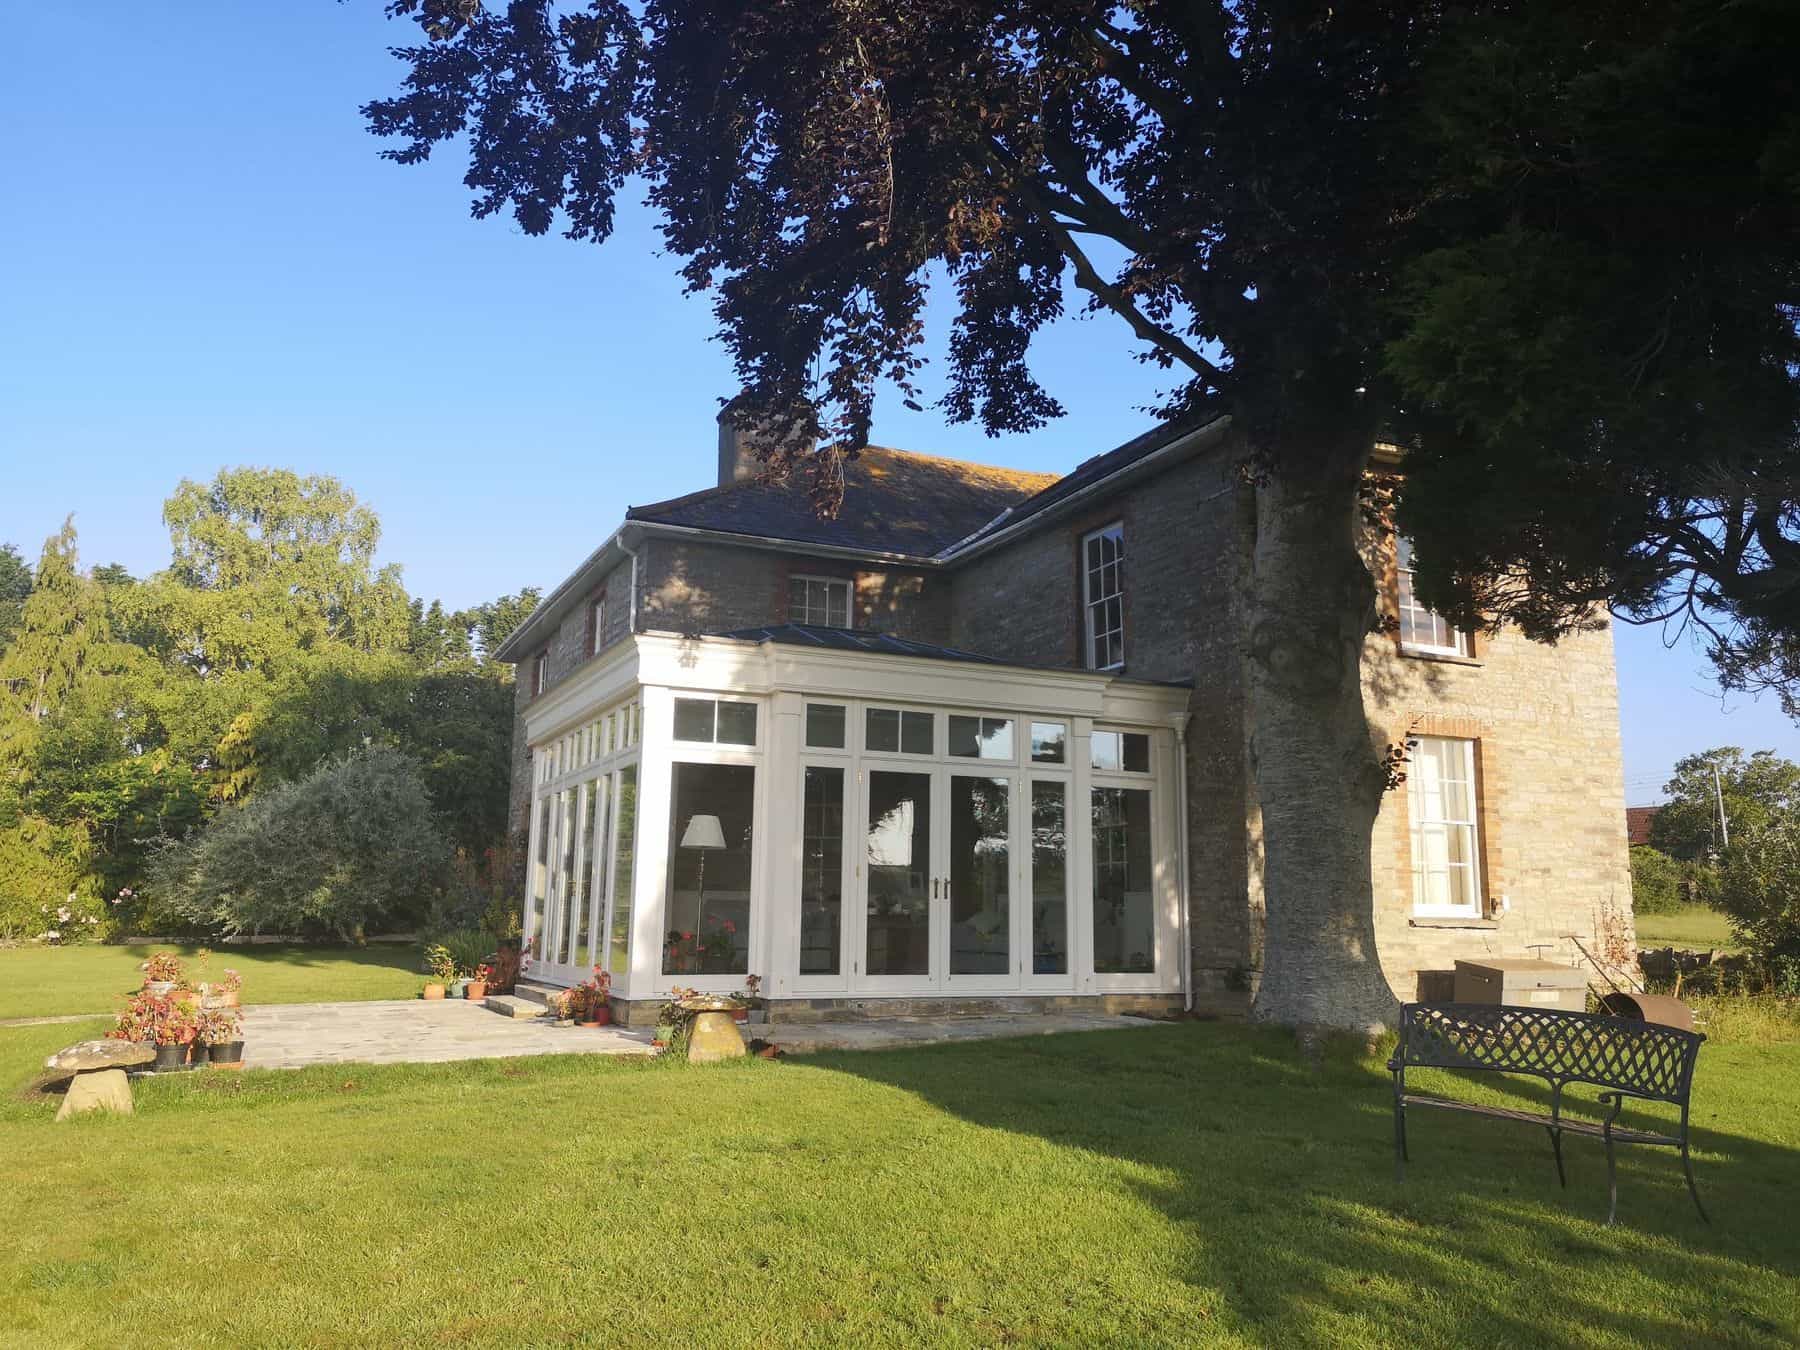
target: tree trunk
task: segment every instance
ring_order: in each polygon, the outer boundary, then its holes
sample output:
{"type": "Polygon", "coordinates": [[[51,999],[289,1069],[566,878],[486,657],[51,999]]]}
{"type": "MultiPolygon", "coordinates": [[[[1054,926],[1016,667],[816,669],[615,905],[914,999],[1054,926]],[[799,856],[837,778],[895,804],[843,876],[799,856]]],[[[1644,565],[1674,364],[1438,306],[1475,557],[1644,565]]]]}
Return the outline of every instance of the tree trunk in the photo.
{"type": "Polygon", "coordinates": [[[1364,446],[1321,455],[1277,456],[1269,477],[1259,484],[1250,588],[1247,669],[1251,769],[1261,806],[1267,930],[1254,1018],[1294,1026],[1305,1041],[1326,1028],[1369,1032],[1393,1020],[1397,1003],[1381,971],[1375,943],[1370,837],[1387,779],[1363,707],[1360,658],[1375,612],[1375,587],[1357,549],[1362,475],[1368,451],[1364,446]]]}

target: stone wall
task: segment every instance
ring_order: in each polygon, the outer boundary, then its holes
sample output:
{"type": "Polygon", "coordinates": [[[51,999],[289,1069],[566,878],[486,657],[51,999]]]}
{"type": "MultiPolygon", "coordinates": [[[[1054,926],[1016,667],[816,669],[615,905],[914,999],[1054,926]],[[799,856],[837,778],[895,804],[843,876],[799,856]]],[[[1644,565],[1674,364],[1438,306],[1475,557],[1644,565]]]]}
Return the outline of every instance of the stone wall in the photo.
{"type": "MultiPolygon", "coordinates": [[[[1601,627],[1548,648],[1510,632],[1479,640],[1469,661],[1402,656],[1392,634],[1371,635],[1365,650],[1363,690],[1373,735],[1388,744],[1431,733],[1476,739],[1484,897],[1506,897],[1507,908],[1492,918],[1453,921],[1414,919],[1408,806],[1404,785],[1386,798],[1374,829],[1372,866],[1378,942],[1385,974],[1398,997],[1409,1000],[1457,958],[1540,955],[1559,962],[1579,958],[1572,936],[1596,951],[1596,930],[1609,908],[1629,931],[1630,891],[1616,679],[1610,631],[1601,627]]],[[[1134,484],[1105,502],[954,571],[951,644],[1004,658],[1067,666],[1080,665],[1079,540],[1088,531],[1120,520],[1126,544],[1126,676],[1193,681],[1188,743],[1190,939],[1197,1004],[1223,1012],[1245,1007],[1259,971],[1263,927],[1259,822],[1248,766],[1243,668],[1244,586],[1254,535],[1251,490],[1238,484],[1229,447],[1134,484]]],[[[1387,610],[1394,608],[1391,557],[1373,554],[1387,610]]]]}
{"type": "Polygon", "coordinates": [[[716,632],[788,622],[789,577],[798,574],[850,580],[854,599],[853,626],[942,645],[949,636],[949,587],[946,578],[918,571],[706,542],[648,538],[640,548],[640,631],[661,630],[688,633],[716,632]]]}
{"type": "Polygon", "coordinates": [[[1243,1010],[1260,950],[1260,891],[1247,838],[1250,822],[1240,641],[1243,575],[1251,524],[1230,451],[1221,450],[1140,480],[1096,507],[1071,515],[954,571],[951,645],[1007,659],[1078,668],[1082,659],[1080,545],[1086,532],[1122,522],[1125,540],[1125,669],[1126,677],[1194,683],[1187,734],[1190,934],[1197,1004],[1222,1011],[1243,1010]]]}

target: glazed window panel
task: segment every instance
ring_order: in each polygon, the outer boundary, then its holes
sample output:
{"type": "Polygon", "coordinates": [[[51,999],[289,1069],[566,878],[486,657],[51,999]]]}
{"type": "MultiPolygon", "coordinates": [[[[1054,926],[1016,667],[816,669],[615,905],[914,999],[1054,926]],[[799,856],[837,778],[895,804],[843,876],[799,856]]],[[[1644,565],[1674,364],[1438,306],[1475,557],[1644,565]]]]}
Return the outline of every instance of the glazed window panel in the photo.
{"type": "Polygon", "coordinates": [[[927,755],[934,754],[935,714],[886,708],[868,708],[865,713],[865,749],[876,752],[927,755]]]}
{"type": "Polygon", "coordinates": [[[845,770],[828,766],[807,766],[804,772],[802,819],[802,865],[798,970],[801,975],[834,976],[841,973],[843,902],[842,882],[845,770]]]}
{"type": "Polygon", "coordinates": [[[629,953],[633,897],[637,788],[637,766],[628,764],[617,772],[616,803],[617,820],[613,843],[611,929],[608,941],[607,966],[616,981],[626,980],[629,972],[629,953]]]}
{"type": "Polygon", "coordinates": [[[1418,737],[1414,744],[1408,767],[1406,785],[1410,820],[1414,907],[1421,914],[1479,914],[1481,905],[1475,777],[1474,741],[1460,738],[1418,737]]]}
{"type": "Polygon", "coordinates": [[[1061,975],[1069,973],[1069,943],[1067,803],[1068,784],[1061,781],[1035,781],[1031,783],[1031,837],[1032,973],[1038,975],[1061,975]]]}
{"type": "Polygon", "coordinates": [[[987,778],[953,774],[950,779],[949,814],[950,975],[1008,975],[1011,971],[1011,903],[1010,784],[1007,778],[987,778]]]}
{"type": "Polygon", "coordinates": [[[1095,730],[1090,737],[1090,767],[1098,771],[1110,772],[1148,773],[1150,768],[1149,739],[1148,733],[1095,730]]]}
{"type": "Polygon", "coordinates": [[[843,749],[847,744],[847,711],[843,705],[807,703],[805,715],[805,744],[812,748],[843,749]]]}
{"type": "Polygon", "coordinates": [[[1396,540],[1397,603],[1401,644],[1404,649],[1443,655],[1470,656],[1471,648],[1469,633],[1455,628],[1443,617],[1421,604],[1416,597],[1413,547],[1410,540],[1403,537],[1396,540]]]}
{"type": "Polygon", "coordinates": [[[1092,669],[1105,670],[1123,666],[1123,605],[1124,533],[1122,524],[1115,524],[1088,534],[1083,541],[1083,601],[1087,664],[1092,669]]]}
{"type": "Polygon", "coordinates": [[[674,701],[674,738],[678,741],[753,746],[756,740],[757,705],[748,702],[677,697],[674,701]]]}
{"type": "Polygon", "coordinates": [[[755,778],[754,766],[679,762],[673,765],[668,862],[669,892],[662,968],[664,975],[747,974],[755,778]]]}
{"type": "Polygon", "coordinates": [[[802,576],[794,576],[789,581],[789,622],[836,628],[850,628],[850,583],[848,579],[802,576]]]}
{"type": "Polygon", "coordinates": [[[1151,822],[1151,792],[1145,789],[1094,786],[1091,790],[1094,968],[1096,974],[1153,973],[1156,967],[1156,925],[1151,822]]]}
{"type": "Polygon", "coordinates": [[[1014,757],[1012,719],[1003,718],[953,715],[948,718],[949,752],[950,756],[1011,762],[1014,757]]]}

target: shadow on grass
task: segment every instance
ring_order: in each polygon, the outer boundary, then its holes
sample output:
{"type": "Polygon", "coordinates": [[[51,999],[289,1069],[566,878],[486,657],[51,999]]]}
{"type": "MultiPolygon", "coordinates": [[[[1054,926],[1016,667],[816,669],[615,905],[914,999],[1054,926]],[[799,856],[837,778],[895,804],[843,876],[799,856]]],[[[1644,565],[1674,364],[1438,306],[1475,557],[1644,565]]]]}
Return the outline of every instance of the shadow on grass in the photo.
{"type": "MultiPolygon", "coordinates": [[[[1220,1291],[1233,1314],[1266,1336],[1338,1338],[1356,1328],[1408,1326],[1422,1343],[1592,1344],[1598,1340],[1687,1346],[1703,1339],[1792,1344],[1800,1318],[1794,1294],[1800,1270],[1800,1228],[1788,1220],[1800,1192],[1800,1156],[1787,1147],[1700,1124],[1716,1115],[1755,1124],[1758,1093],[1732,1096],[1739,1058],[1703,1060],[1693,1131],[1700,1187],[1716,1222],[1708,1228],[1694,1214],[1672,1149],[1621,1149],[1619,1227],[1607,1230],[1605,1170],[1599,1141],[1565,1139],[1570,1188],[1561,1191],[1542,1129],[1430,1111],[1413,1122],[1408,1182],[1393,1180],[1390,1085],[1380,1061],[1335,1054],[1316,1071],[1304,1065],[1284,1033],[1215,1025],[1158,1028],[935,1047],[931,1050],[819,1056],[816,1065],[906,1091],[974,1125],[1027,1134],[1129,1163],[1121,1178],[1190,1236],[1181,1274],[1194,1286],[1220,1291]]],[[[1793,1076],[1800,1051],[1763,1071],[1793,1076]]],[[[1493,1089],[1464,1081],[1452,1089],[1466,1096],[1493,1089]]]]}

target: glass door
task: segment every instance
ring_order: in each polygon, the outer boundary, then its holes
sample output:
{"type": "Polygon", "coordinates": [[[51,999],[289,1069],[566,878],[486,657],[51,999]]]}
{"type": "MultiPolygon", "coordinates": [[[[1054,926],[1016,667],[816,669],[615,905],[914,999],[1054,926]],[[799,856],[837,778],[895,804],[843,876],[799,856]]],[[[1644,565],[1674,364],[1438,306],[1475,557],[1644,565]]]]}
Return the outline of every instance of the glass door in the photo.
{"type": "Polygon", "coordinates": [[[862,855],[858,880],[861,899],[853,983],[860,989],[887,993],[930,992],[941,981],[942,963],[933,957],[940,947],[942,877],[937,865],[934,801],[937,773],[871,768],[866,774],[857,844],[862,855]]]}
{"type": "Polygon", "coordinates": [[[1014,915],[1014,776],[949,771],[944,777],[946,817],[942,907],[946,920],[948,985],[953,989],[999,989],[1016,987],[1020,976],[1014,915]]]}

